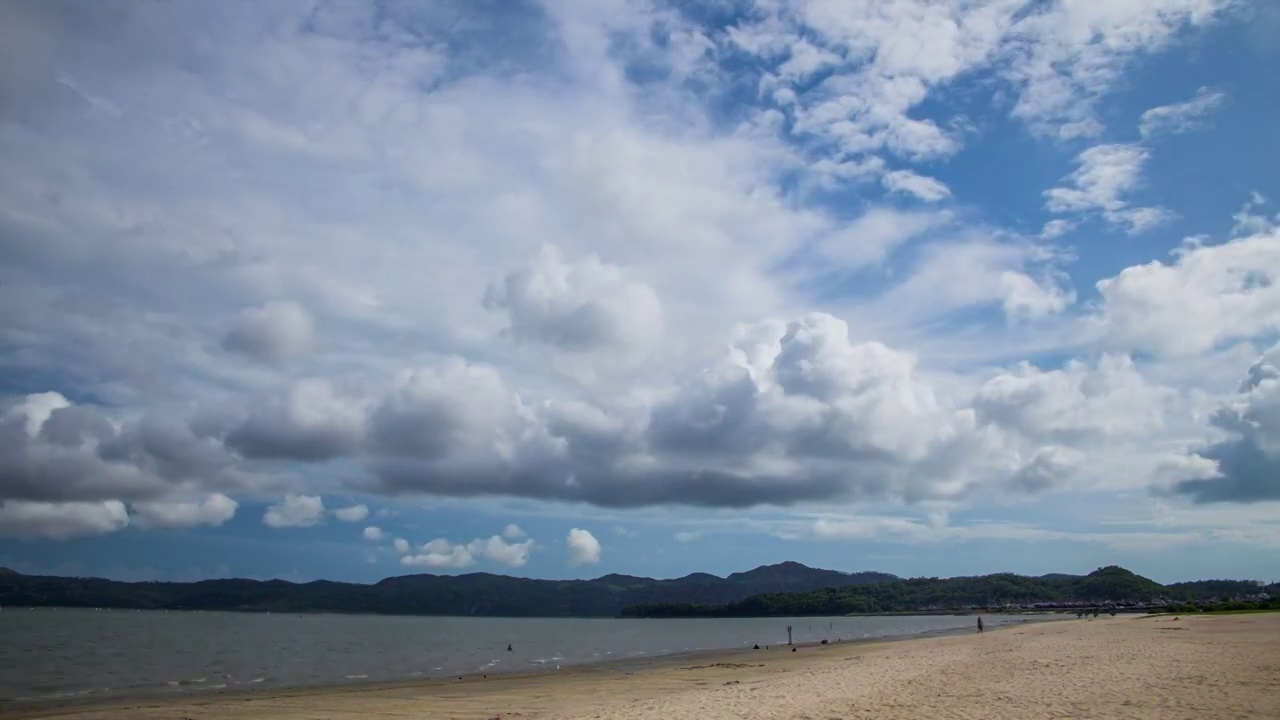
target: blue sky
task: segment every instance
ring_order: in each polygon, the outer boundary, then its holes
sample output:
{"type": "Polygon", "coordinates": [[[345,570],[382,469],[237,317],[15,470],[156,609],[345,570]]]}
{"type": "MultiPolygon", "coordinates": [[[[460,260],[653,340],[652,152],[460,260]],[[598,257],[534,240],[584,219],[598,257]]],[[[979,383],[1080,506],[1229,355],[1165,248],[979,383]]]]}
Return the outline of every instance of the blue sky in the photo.
{"type": "Polygon", "coordinates": [[[0,373],[0,564],[26,571],[155,580],[232,576],[369,580],[410,572],[500,572],[540,577],[723,574],[781,560],[905,575],[1080,572],[1116,562],[1165,582],[1211,576],[1280,579],[1280,152],[1271,129],[1280,113],[1274,6],[1246,0],[758,2],[315,2],[201,4],[17,2],[0,7],[0,373]]]}

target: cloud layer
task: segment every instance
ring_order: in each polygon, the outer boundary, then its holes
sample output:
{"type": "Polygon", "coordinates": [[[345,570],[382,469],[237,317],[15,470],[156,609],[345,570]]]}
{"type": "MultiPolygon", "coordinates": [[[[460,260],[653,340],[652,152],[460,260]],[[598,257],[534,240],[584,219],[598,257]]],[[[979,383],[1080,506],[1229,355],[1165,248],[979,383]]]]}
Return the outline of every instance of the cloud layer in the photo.
{"type": "MultiPolygon", "coordinates": [[[[691,510],[1020,501],[1060,493],[1109,492],[1203,504],[1276,500],[1274,343],[1280,330],[1280,237],[1264,197],[1251,198],[1230,232],[1167,238],[1181,217],[1157,175],[1168,144],[1212,131],[1211,115],[1231,109],[1224,89],[1188,87],[1149,109],[1101,111],[1137,62],[1183,46],[1233,17],[1225,0],[903,3],[756,2],[731,12],[669,3],[550,2],[499,8],[449,1],[434,6],[224,2],[195,9],[143,3],[108,12],[63,2],[5,5],[0,144],[9,170],[0,184],[0,374],[0,535],[44,539],[224,526],[251,506],[269,529],[363,527],[365,547],[416,568],[523,567],[537,546],[518,525],[471,541],[403,537],[368,509],[421,496],[691,510]],[[1036,165],[976,176],[965,155],[991,146],[1013,159],[1042,148],[1036,165]]],[[[600,542],[578,527],[564,539],[573,566],[600,562],[600,542]]]]}

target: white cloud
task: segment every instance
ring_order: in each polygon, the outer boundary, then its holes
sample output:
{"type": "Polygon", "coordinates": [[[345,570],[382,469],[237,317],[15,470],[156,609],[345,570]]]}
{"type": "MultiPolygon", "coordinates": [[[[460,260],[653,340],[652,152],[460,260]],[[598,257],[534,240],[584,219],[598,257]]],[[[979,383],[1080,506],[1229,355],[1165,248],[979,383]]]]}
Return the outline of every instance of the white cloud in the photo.
{"type": "Polygon", "coordinates": [[[886,189],[895,192],[910,194],[926,202],[937,202],[951,196],[951,191],[945,184],[933,178],[917,174],[909,170],[897,170],[886,173],[882,178],[882,183],[886,189]]]}
{"type": "Polygon", "coordinates": [[[901,246],[947,223],[951,217],[943,212],[907,212],[879,206],[865,212],[851,223],[825,236],[820,245],[821,252],[825,260],[846,269],[854,269],[882,262],[901,246]]]}
{"type": "Polygon", "coordinates": [[[509,524],[504,528],[503,537],[513,540],[524,539],[527,535],[523,529],[518,524],[509,524]]]}
{"type": "Polygon", "coordinates": [[[685,543],[692,542],[702,537],[703,533],[700,531],[679,531],[674,534],[672,538],[678,542],[685,543]]]}
{"type": "Polygon", "coordinates": [[[589,531],[577,528],[572,528],[566,538],[566,544],[569,556],[569,565],[574,566],[599,563],[601,555],[601,546],[598,540],[589,531]]]}
{"type": "Polygon", "coordinates": [[[310,351],[314,340],[314,323],[309,313],[301,305],[291,302],[272,302],[256,308],[249,308],[243,311],[235,324],[223,339],[222,344],[225,349],[246,355],[261,361],[278,362],[293,358],[310,351]]]}
{"type": "Polygon", "coordinates": [[[369,526],[364,528],[362,535],[363,539],[368,541],[375,542],[381,541],[386,537],[386,533],[380,528],[376,526],[369,526]]]}
{"type": "MultiPolygon", "coordinates": [[[[1139,145],[1098,145],[1046,200],[1057,213],[1035,242],[987,224],[1025,216],[1009,205],[894,208],[904,195],[942,204],[951,193],[924,163],[984,141],[1000,118],[967,114],[988,102],[1057,140],[1100,131],[1099,99],[1121,84],[1124,66],[1217,19],[1221,2],[982,3],[905,1],[892,3],[761,3],[724,32],[654,4],[553,3],[544,22],[501,24],[477,5],[458,23],[388,5],[382,13],[228,3],[124,10],[84,23],[47,4],[0,20],[45,50],[18,43],[0,75],[0,145],[10,171],[0,186],[0,292],[3,377],[21,379],[0,425],[0,499],[34,536],[123,528],[131,506],[140,524],[211,522],[219,509],[196,498],[287,498],[263,516],[274,527],[323,522],[323,494],[524,498],[626,508],[679,505],[701,508],[973,498],[1006,491],[1045,492],[1112,482],[1130,491],[1157,476],[1174,485],[1215,462],[1190,453],[1235,435],[1195,413],[1224,405],[1188,371],[1197,355],[1231,342],[1265,342],[1276,330],[1270,220],[1251,204],[1237,219],[1238,240],[1125,270],[1100,284],[1100,302],[1080,308],[1069,276],[1086,283],[1116,258],[1090,246],[1081,265],[1054,241],[1091,215],[1136,233],[1172,215],[1138,203],[1146,150],[1139,145]]],[[[524,565],[533,546],[507,530],[498,539],[389,544],[415,566],[524,565]]],[[[956,162],[945,177],[968,203],[966,170],[956,162]]],[[[1169,111],[1152,111],[1150,125],[1180,130],[1169,111]]],[[[1026,167],[995,168],[1001,182],[1017,182],[1026,167]]],[[[1260,423],[1264,397],[1239,415],[1260,423]]]]}
{"type": "Polygon", "coordinates": [[[1068,185],[1045,190],[1046,207],[1054,213],[1099,213],[1108,223],[1122,228],[1131,234],[1138,234],[1170,218],[1169,212],[1159,207],[1133,207],[1125,197],[1140,184],[1142,169],[1150,154],[1140,146],[1128,144],[1095,145],[1080,153],[1076,161],[1078,168],[1065,178],[1068,185]]]}
{"type": "MultiPolygon", "coordinates": [[[[472,566],[478,560],[484,560],[510,568],[522,567],[527,563],[534,541],[530,539],[522,542],[509,541],[497,535],[484,539],[475,539],[468,543],[453,543],[440,537],[423,545],[416,554],[405,554],[401,559],[401,563],[407,566],[437,568],[463,568],[472,566]]],[[[403,552],[409,551],[406,542],[403,552]]],[[[397,540],[398,551],[400,546],[397,540]]]]}
{"type": "Polygon", "coordinates": [[[1280,212],[1270,217],[1258,211],[1270,202],[1261,194],[1254,191],[1239,211],[1233,217],[1232,237],[1261,234],[1280,228],[1280,212]]]}
{"type": "Polygon", "coordinates": [[[959,543],[987,540],[1003,540],[1021,542],[1069,542],[1101,545],[1113,551],[1130,551],[1141,548],[1150,549],[1172,548],[1202,541],[1202,537],[1195,533],[1180,532],[1084,532],[1053,530],[1019,522],[979,522],[957,526],[927,522],[908,517],[886,516],[859,516],[842,518],[826,518],[815,520],[808,529],[807,536],[820,540],[881,540],[912,544],[959,543]]]}
{"type": "Polygon", "coordinates": [[[455,545],[444,539],[437,539],[426,543],[419,549],[419,553],[403,556],[400,561],[402,565],[414,567],[439,568],[449,568],[454,569],[470,567],[474,562],[474,556],[466,545],[459,544],[455,545]]]}
{"type": "Polygon", "coordinates": [[[1080,361],[1070,361],[1063,368],[1045,371],[1026,363],[996,375],[985,383],[974,401],[980,422],[994,422],[1038,439],[1074,445],[1082,434],[1111,439],[1138,436],[1161,424],[1170,393],[1168,389],[1149,384],[1128,356],[1104,356],[1093,365],[1080,361]]]}
{"type": "Polygon", "coordinates": [[[496,535],[484,540],[477,539],[468,544],[468,550],[473,555],[507,567],[515,568],[522,567],[527,563],[530,551],[533,545],[533,540],[526,540],[522,542],[509,542],[496,535]]]}
{"type": "Polygon", "coordinates": [[[1055,239],[1064,235],[1075,228],[1076,223],[1063,219],[1053,219],[1045,223],[1040,233],[1040,237],[1047,240],[1055,239]]]}
{"type": "Polygon", "coordinates": [[[1218,108],[1226,98],[1223,93],[1203,87],[1198,90],[1193,98],[1183,102],[1151,108],[1142,114],[1139,125],[1140,134],[1145,139],[1160,135],[1184,133],[1202,127],[1204,116],[1218,108]]]}
{"type": "Polygon", "coordinates": [[[286,496],[281,503],[268,507],[263,517],[263,523],[272,528],[297,528],[313,526],[323,521],[325,510],[321,496],[311,496],[290,494],[286,496]]]}
{"type": "MultiPolygon", "coordinates": [[[[1103,129],[1095,114],[1095,104],[1117,84],[1133,57],[1167,48],[1185,28],[1205,26],[1218,19],[1232,4],[1231,0],[1168,0],[1157,5],[1143,0],[1118,0],[1102,3],[1066,2],[1047,4],[1039,11],[1025,13],[1010,29],[1011,42],[1003,49],[1009,60],[1007,74],[1022,87],[1013,114],[1027,122],[1036,133],[1064,140],[1098,135],[1103,129]]],[[[1012,13],[1021,12],[1016,2],[1007,9],[1012,13]]]]}
{"type": "Polygon", "coordinates": [[[1074,303],[1077,298],[1068,278],[1056,267],[1057,257],[1051,249],[1031,244],[995,239],[981,238],[935,243],[923,249],[909,275],[879,298],[872,306],[875,316],[887,324],[917,324],[946,317],[971,308],[984,306],[1001,308],[1008,320],[1037,319],[1061,312],[1074,303]]]}
{"type": "Polygon", "coordinates": [[[585,352],[603,348],[642,349],[660,337],[663,325],[662,306],[654,290],[642,282],[629,278],[623,269],[590,256],[575,262],[566,261],[556,246],[545,245],[530,268],[508,274],[501,284],[490,288],[485,298],[486,306],[507,313],[510,332],[515,339],[540,343],[569,352],[585,352]]]}
{"type": "Polygon", "coordinates": [[[1098,281],[1097,287],[1103,299],[1101,313],[1094,319],[1112,347],[1186,356],[1208,351],[1225,342],[1272,333],[1280,328],[1280,234],[1275,229],[1213,245],[1190,243],[1177,252],[1172,262],[1155,261],[1127,268],[1115,276],[1098,281]]]}
{"type": "Polygon", "coordinates": [[[368,507],[362,503],[345,508],[335,509],[332,513],[340,520],[346,522],[359,522],[368,517],[369,513],[368,507]]]}
{"type": "Polygon", "coordinates": [[[129,517],[124,504],[118,501],[86,502],[34,502],[9,499],[0,501],[0,535],[7,538],[65,540],[73,538],[106,534],[120,530],[129,525],[129,517]]]}
{"type": "Polygon", "coordinates": [[[213,493],[197,501],[176,502],[172,501],[136,502],[131,505],[134,521],[137,526],[145,528],[185,528],[201,526],[218,527],[233,518],[238,506],[236,501],[221,493],[213,493]]]}

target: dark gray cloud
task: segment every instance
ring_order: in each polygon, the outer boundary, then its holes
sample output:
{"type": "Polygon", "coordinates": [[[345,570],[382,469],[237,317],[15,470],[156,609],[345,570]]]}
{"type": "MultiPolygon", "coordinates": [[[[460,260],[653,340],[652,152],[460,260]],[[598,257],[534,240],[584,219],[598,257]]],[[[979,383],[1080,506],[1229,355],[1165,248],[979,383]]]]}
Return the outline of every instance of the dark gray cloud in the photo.
{"type": "Polygon", "coordinates": [[[276,302],[243,311],[236,323],[222,340],[222,347],[228,351],[240,353],[265,362],[278,362],[302,355],[311,349],[314,335],[314,323],[307,310],[297,303],[284,303],[276,302]]]}
{"type": "Polygon", "coordinates": [[[1236,400],[1216,412],[1212,418],[1212,424],[1229,434],[1230,439],[1213,444],[1197,452],[1200,457],[1217,462],[1217,476],[1185,480],[1174,486],[1174,493],[1186,495],[1198,503],[1225,502],[1249,503],[1280,499],[1280,346],[1273,348],[1252,366],[1236,400]]]}
{"type": "Polygon", "coordinates": [[[115,419],[96,407],[73,405],[55,392],[29,396],[12,404],[0,419],[0,498],[37,502],[154,501],[178,493],[221,490],[241,492],[272,488],[278,482],[250,471],[215,438],[193,435],[184,418],[147,416],[139,419],[115,419]]]}
{"type": "Polygon", "coordinates": [[[91,409],[71,407],[59,396],[45,393],[11,407],[0,422],[0,499],[36,501],[84,501],[151,498],[161,495],[171,487],[165,479],[147,471],[125,458],[114,458],[100,454],[96,443],[117,441],[115,431],[106,420],[91,409]]]}
{"type": "Polygon", "coordinates": [[[374,413],[370,490],[394,494],[431,493],[455,496],[502,495],[585,502],[606,507],[676,504],[724,507],[794,504],[813,500],[900,497],[919,499],[949,494],[968,439],[961,419],[938,406],[925,386],[912,376],[912,359],[882,346],[851,344],[845,324],[826,315],[811,315],[786,326],[775,324],[763,347],[736,348],[725,361],[707,369],[671,397],[646,410],[639,423],[579,402],[526,409],[497,376],[460,365],[447,372],[421,373],[374,413]]]}
{"type": "Polygon", "coordinates": [[[320,380],[307,380],[294,383],[283,393],[251,411],[249,415],[225,431],[224,443],[245,458],[279,460],[322,461],[356,453],[360,450],[366,431],[366,412],[359,400],[336,393],[327,382],[320,380]]]}

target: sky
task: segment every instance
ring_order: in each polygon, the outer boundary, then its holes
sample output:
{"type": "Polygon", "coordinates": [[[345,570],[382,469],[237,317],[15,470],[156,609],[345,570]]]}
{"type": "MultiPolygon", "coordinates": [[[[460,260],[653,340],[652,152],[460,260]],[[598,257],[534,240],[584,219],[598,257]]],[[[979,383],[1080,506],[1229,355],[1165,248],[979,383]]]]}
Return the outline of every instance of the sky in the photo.
{"type": "Polygon", "coordinates": [[[1280,580],[1280,76],[1280,6],[1265,0],[513,0],[204,2],[0,0],[0,564],[24,572],[157,580],[239,577],[373,581],[396,574],[490,572],[550,578],[733,572],[786,560],[846,571],[877,570],[905,576],[1078,572],[1116,563],[1163,582],[1214,577],[1280,580]]]}

